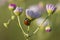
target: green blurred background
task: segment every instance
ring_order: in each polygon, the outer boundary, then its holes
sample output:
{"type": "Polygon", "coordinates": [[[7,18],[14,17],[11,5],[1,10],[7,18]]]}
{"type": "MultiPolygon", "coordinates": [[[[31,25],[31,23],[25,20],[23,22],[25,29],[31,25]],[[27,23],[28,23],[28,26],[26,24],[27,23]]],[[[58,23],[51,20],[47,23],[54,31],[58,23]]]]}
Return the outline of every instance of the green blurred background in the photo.
{"type": "MultiPolygon", "coordinates": [[[[20,28],[18,26],[17,18],[15,16],[15,19],[9,23],[11,24],[8,25],[8,29],[4,27],[3,23],[8,21],[9,18],[10,20],[11,14],[11,13],[8,9],[8,5],[10,0],[7,1],[7,2],[0,6],[0,40],[25,40],[25,39],[20,28]]],[[[52,15],[54,16],[49,17],[49,19],[52,23],[52,31],[48,33],[48,32],[43,31],[39,30],[36,34],[29,38],[29,40],[60,40],[60,12],[54,12],[56,13],[52,15]]],[[[60,2],[60,0],[12,0],[12,3],[18,4],[16,5],[25,9],[24,10],[31,5],[36,4],[40,2],[43,2],[44,4],[49,3],[56,4],[60,2]]],[[[20,17],[22,26],[25,32],[27,32],[26,29],[27,31],[27,26],[25,26],[23,22],[24,20],[25,17],[26,19],[25,12],[23,12],[23,13],[20,17]],[[22,17],[23,17],[23,18],[22,19],[22,17]]],[[[37,27],[37,25],[33,22],[35,21],[33,21],[30,26],[30,35],[37,27]]],[[[43,15],[43,17],[46,17],[46,15],[43,15]]],[[[0,2],[1,2],[1,1],[0,0],[0,2]]]]}

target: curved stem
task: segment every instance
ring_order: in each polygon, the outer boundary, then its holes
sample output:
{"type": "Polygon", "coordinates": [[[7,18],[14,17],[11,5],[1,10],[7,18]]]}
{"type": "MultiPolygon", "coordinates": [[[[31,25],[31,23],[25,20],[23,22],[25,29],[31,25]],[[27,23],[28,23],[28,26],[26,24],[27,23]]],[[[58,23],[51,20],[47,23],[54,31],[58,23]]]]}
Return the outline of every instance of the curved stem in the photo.
{"type": "Polygon", "coordinates": [[[19,16],[17,16],[18,21],[19,25],[19,26],[21,29],[24,35],[25,34],[26,34],[23,29],[20,22],[19,16]]]}
{"type": "Polygon", "coordinates": [[[20,21],[19,16],[17,16],[19,27],[20,27],[25,38],[25,40],[27,36],[28,38],[28,34],[25,33],[21,25],[20,21]]]}

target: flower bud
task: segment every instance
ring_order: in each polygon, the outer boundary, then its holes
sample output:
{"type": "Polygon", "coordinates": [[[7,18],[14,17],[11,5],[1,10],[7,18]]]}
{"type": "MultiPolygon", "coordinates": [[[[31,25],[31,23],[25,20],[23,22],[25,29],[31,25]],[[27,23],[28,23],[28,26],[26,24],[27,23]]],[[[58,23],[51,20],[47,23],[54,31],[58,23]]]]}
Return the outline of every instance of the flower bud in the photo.
{"type": "Polygon", "coordinates": [[[49,25],[47,26],[46,26],[45,30],[46,32],[50,32],[51,31],[51,27],[49,25]]]}
{"type": "Polygon", "coordinates": [[[14,10],[16,8],[16,4],[9,4],[8,8],[10,9],[8,10],[14,10]]]}
{"type": "Polygon", "coordinates": [[[55,6],[51,4],[47,4],[46,7],[46,9],[48,13],[48,15],[53,14],[55,12],[56,8],[55,6]]]}
{"type": "Polygon", "coordinates": [[[14,9],[14,13],[17,17],[18,16],[23,12],[23,9],[20,7],[16,7],[15,11],[14,9]]]}

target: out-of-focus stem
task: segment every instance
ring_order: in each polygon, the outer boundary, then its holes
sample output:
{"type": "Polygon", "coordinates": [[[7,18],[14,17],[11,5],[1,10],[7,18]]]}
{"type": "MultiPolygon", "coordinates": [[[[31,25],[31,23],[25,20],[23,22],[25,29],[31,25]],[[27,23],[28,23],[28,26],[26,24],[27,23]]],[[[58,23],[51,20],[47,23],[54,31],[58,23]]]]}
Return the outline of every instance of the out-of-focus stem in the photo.
{"type": "Polygon", "coordinates": [[[29,26],[30,27],[29,25],[27,29],[28,35],[26,39],[27,40],[29,40],[29,28],[30,30],[29,26]]]}
{"type": "Polygon", "coordinates": [[[12,18],[8,19],[9,20],[5,23],[2,24],[7,28],[7,27],[12,20],[14,20],[15,16],[13,14],[11,10],[11,17],[12,18]]]}
{"type": "Polygon", "coordinates": [[[11,20],[10,18],[7,23],[8,25],[11,21],[11,20]]]}
{"type": "Polygon", "coordinates": [[[27,30],[29,34],[29,25],[27,29],[27,30]]]}
{"type": "Polygon", "coordinates": [[[9,24],[15,17],[12,12],[11,10],[11,17],[8,21],[7,24],[9,24]],[[13,16],[14,16],[14,17],[13,18],[13,16]]]}

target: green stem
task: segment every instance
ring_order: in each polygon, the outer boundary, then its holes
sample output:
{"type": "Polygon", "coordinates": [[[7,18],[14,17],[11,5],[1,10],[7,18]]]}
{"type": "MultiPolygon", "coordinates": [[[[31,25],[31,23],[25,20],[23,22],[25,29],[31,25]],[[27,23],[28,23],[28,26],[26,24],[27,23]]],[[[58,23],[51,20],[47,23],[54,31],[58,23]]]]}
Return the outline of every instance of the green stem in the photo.
{"type": "Polygon", "coordinates": [[[29,34],[29,25],[27,29],[27,30],[29,34]]]}
{"type": "MultiPolygon", "coordinates": [[[[7,26],[11,21],[12,19],[13,18],[11,18],[10,18],[7,23],[7,26]]],[[[13,16],[12,10],[11,12],[11,17],[13,16]]]]}
{"type": "Polygon", "coordinates": [[[27,29],[28,35],[26,39],[27,40],[29,40],[29,27],[30,27],[29,25],[27,29]]]}
{"type": "Polygon", "coordinates": [[[39,27],[32,33],[35,34],[36,34],[39,29],[39,27]]]}
{"type": "Polygon", "coordinates": [[[26,34],[23,29],[20,22],[19,16],[17,16],[18,21],[19,25],[19,26],[21,29],[24,35],[25,34],[26,34]]]}
{"type": "Polygon", "coordinates": [[[7,23],[8,25],[11,21],[11,20],[10,18],[7,23]]]}
{"type": "Polygon", "coordinates": [[[28,36],[29,35],[25,33],[21,25],[20,21],[19,16],[17,16],[19,27],[21,28],[22,32],[24,34],[25,40],[27,35],[28,36]]]}

